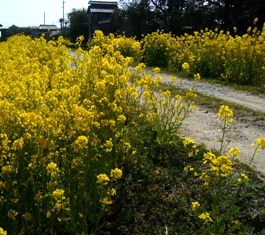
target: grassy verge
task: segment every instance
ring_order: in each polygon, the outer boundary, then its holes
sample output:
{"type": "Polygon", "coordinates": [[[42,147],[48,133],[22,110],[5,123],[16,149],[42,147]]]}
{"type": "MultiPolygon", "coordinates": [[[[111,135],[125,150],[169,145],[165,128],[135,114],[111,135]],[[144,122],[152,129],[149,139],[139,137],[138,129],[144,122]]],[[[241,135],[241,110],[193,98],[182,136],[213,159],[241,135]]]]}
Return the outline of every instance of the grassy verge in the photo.
{"type": "Polygon", "coordinates": [[[218,232],[216,234],[264,234],[265,230],[265,208],[264,203],[265,193],[265,183],[256,172],[246,165],[241,163],[236,163],[233,165],[235,172],[244,172],[249,176],[249,181],[242,185],[239,190],[232,182],[224,179],[222,183],[218,182],[220,187],[216,192],[216,185],[207,188],[202,181],[191,172],[184,171],[186,165],[191,166],[197,171],[206,167],[202,162],[203,156],[207,151],[203,146],[197,146],[196,155],[188,158],[187,156],[190,149],[185,147],[181,138],[173,145],[158,145],[155,140],[155,134],[147,128],[143,144],[145,152],[141,154],[139,161],[135,161],[128,169],[124,171],[122,186],[118,193],[118,197],[111,213],[106,221],[106,225],[111,234],[204,234],[208,234],[213,231],[218,232]],[[216,222],[218,228],[224,226],[224,230],[214,230],[214,225],[210,223],[206,224],[201,221],[196,213],[191,210],[191,206],[193,202],[198,200],[205,201],[204,207],[211,211],[216,198],[212,195],[218,191],[220,200],[217,202],[219,213],[217,216],[221,221],[216,222]],[[236,220],[234,217],[234,212],[238,212],[239,216],[236,220]]]}
{"type": "MultiPolygon", "coordinates": [[[[260,96],[265,95],[265,86],[256,86],[246,85],[242,85],[228,81],[225,80],[220,78],[221,79],[211,78],[201,78],[201,80],[207,82],[211,84],[217,84],[231,87],[235,89],[243,91],[248,92],[253,95],[260,96]]],[[[183,74],[169,71],[168,69],[163,69],[162,67],[161,72],[162,73],[179,77],[183,77],[183,74]]],[[[153,69],[150,67],[148,67],[145,69],[150,71],[153,69]]],[[[193,79],[194,78],[190,76],[186,77],[189,79],[193,79]]]]}

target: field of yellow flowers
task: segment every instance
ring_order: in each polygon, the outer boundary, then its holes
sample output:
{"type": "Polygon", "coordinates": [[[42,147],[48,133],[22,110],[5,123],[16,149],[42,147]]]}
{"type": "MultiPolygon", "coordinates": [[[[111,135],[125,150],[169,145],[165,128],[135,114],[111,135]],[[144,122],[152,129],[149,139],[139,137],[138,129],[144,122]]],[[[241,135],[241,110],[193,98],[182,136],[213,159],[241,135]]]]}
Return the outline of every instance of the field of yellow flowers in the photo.
{"type": "MultiPolygon", "coordinates": [[[[249,177],[246,170],[235,160],[239,154],[239,149],[231,149],[229,153],[215,153],[209,152],[198,146],[190,139],[181,140],[178,136],[178,128],[189,113],[195,108],[196,95],[191,88],[182,96],[161,88],[161,77],[153,77],[141,72],[145,65],[140,62],[132,71],[128,66],[142,57],[141,43],[132,38],[108,36],[97,30],[88,50],[76,49],[75,56],[71,56],[62,36],[56,41],[47,41],[43,38],[33,39],[27,36],[14,36],[0,44],[0,129],[0,234],[98,234],[116,229],[114,234],[161,234],[163,229],[190,234],[192,230],[206,233],[222,234],[252,229],[254,223],[245,225],[249,214],[242,214],[242,205],[237,205],[237,200],[244,200],[250,195],[240,195],[247,192],[249,177]],[[150,196],[156,195],[156,202],[146,208],[139,202],[152,202],[153,198],[147,198],[143,190],[150,196]],[[162,224],[153,224],[154,219],[162,224]]],[[[226,106],[222,106],[219,112],[219,118],[225,127],[233,120],[233,112],[226,106]]],[[[191,74],[194,66],[188,59],[180,67],[191,74]]],[[[255,144],[258,151],[265,148],[264,139],[259,139],[255,144]]],[[[78,37],[77,46],[81,44],[83,37],[78,37]]],[[[244,201],[243,205],[246,209],[251,206],[244,201]]],[[[199,79],[200,75],[195,73],[195,79],[199,79]]],[[[159,68],[155,68],[153,72],[159,72],[159,68]]]]}
{"type": "Polygon", "coordinates": [[[142,42],[144,53],[144,60],[147,65],[152,66],[165,67],[175,72],[181,72],[183,63],[188,63],[190,66],[189,73],[192,77],[194,73],[200,73],[202,77],[215,78],[220,78],[224,80],[236,83],[260,86],[265,86],[265,23],[262,30],[258,30],[255,26],[257,19],[255,19],[253,27],[249,27],[245,35],[239,36],[235,33],[238,29],[234,28],[234,32],[214,30],[207,29],[195,32],[191,35],[187,34],[180,36],[175,36],[170,33],[166,33],[162,31],[154,32],[145,36],[142,42]]]}
{"type": "MultiPolygon", "coordinates": [[[[160,78],[154,79],[144,74],[140,77],[136,76],[144,65],[138,65],[132,73],[127,66],[132,62],[132,57],[123,57],[117,48],[118,42],[114,39],[105,46],[95,46],[88,51],[79,49],[75,52],[81,56],[81,60],[69,55],[69,50],[63,44],[63,39],[48,42],[43,38],[33,40],[25,36],[15,36],[0,44],[0,56],[2,60],[0,67],[0,169],[0,226],[10,234],[66,234],[97,233],[100,228],[101,219],[109,212],[119,186],[119,180],[123,174],[122,169],[135,161],[141,137],[138,131],[144,123],[151,123],[158,133],[158,140],[173,139],[178,125],[192,108],[194,95],[190,90],[185,97],[173,97],[169,91],[159,90],[160,78]],[[165,113],[162,120],[160,113],[165,113]],[[177,122],[172,122],[173,117],[177,122]]],[[[139,50],[139,43],[134,42],[134,51],[139,50]]],[[[82,40],[80,36],[78,43],[82,40]]]]}

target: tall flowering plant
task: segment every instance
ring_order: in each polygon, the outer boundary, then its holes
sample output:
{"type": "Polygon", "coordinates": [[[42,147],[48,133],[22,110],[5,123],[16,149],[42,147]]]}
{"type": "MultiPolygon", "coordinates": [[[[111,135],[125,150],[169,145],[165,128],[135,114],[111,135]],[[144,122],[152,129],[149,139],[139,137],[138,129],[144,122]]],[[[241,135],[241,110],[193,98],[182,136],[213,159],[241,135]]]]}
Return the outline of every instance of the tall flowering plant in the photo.
{"type": "MultiPolygon", "coordinates": [[[[0,219],[1,228],[11,234],[52,233],[65,234],[98,233],[104,226],[104,219],[109,213],[121,186],[118,181],[122,177],[124,168],[129,169],[130,161],[137,161],[137,146],[141,145],[141,137],[137,130],[141,130],[143,124],[148,124],[158,131],[166,134],[169,127],[173,127],[177,120],[167,116],[166,123],[163,117],[172,109],[180,114],[189,109],[189,99],[193,93],[189,92],[186,97],[174,97],[167,91],[160,89],[160,78],[155,79],[145,74],[137,76],[144,64],[137,65],[132,73],[128,66],[133,62],[132,57],[124,57],[119,50],[121,43],[111,36],[107,39],[109,43],[105,44],[105,37],[97,38],[99,44],[86,51],[79,48],[71,54],[64,44],[63,38],[53,41],[46,42],[44,38],[34,39],[24,36],[13,36],[6,42],[0,43],[0,56],[5,59],[0,65],[1,80],[0,85],[0,219]]],[[[135,41],[132,45],[135,51],[139,49],[139,45],[135,41]]],[[[77,39],[77,46],[82,42],[82,36],[77,39]]],[[[177,124],[183,119],[179,114],[177,124]]],[[[170,138],[177,133],[170,131],[170,138]]]]}
{"type": "MultiPolygon", "coordinates": [[[[226,126],[230,124],[233,120],[233,112],[227,105],[222,105],[218,113],[218,120],[222,122],[222,129],[223,133],[221,141],[221,146],[220,150],[215,152],[211,151],[204,153],[201,166],[197,166],[189,165],[185,166],[184,171],[187,176],[193,178],[199,186],[197,186],[198,192],[193,194],[190,203],[191,214],[202,227],[202,231],[205,233],[223,234],[229,231],[237,232],[243,227],[240,220],[241,212],[238,203],[239,196],[244,190],[250,180],[243,168],[239,171],[240,168],[236,167],[240,160],[240,150],[233,147],[226,151],[223,144],[226,130],[226,126]]],[[[184,147],[189,150],[191,150],[188,157],[194,157],[197,153],[196,149],[197,147],[194,141],[187,138],[183,142],[184,147]]],[[[253,144],[256,148],[250,162],[251,163],[256,153],[265,148],[264,143],[264,139],[257,139],[256,143],[253,144]]]]}
{"type": "Polygon", "coordinates": [[[1,81],[0,104],[1,108],[0,159],[0,182],[1,226],[7,230],[9,234],[28,233],[65,233],[97,232],[100,228],[101,220],[108,212],[114,200],[119,179],[122,174],[120,158],[124,156],[124,148],[119,147],[125,144],[121,131],[125,123],[129,108],[127,101],[122,99],[122,91],[128,87],[127,83],[130,74],[126,68],[130,60],[122,57],[120,53],[103,55],[99,46],[88,52],[78,49],[79,56],[70,56],[68,50],[63,44],[63,39],[47,42],[42,38],[33,40],[25,36],[16,36],[0,44],[1,50],[0,55],[6,60],[0,65],[1,81]],[[106,174],[110,180],[106,185],[97,180],[101,174],[106,174]]]}

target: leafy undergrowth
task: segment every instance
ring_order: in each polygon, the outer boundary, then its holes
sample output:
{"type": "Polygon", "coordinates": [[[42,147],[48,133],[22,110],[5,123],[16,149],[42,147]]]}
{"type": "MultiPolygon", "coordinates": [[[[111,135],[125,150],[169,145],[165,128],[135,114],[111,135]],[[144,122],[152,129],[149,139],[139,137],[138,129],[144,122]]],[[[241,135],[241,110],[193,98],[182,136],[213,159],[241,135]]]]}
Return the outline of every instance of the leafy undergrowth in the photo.
{"type": "MultiPolygon", "coordinates": [[[[245,164],[235,161],[233,166],[235,172],[244,172],[248,176],[249,180],[238,187],[234,184],[225,180],[219,186],[217,190],[210,187],[205,187],[205,183],[189,172],[184,171],[185,166],[189,165],[196,169],[202,169],[206,167],[202,160],[204,154],[208,151],[202,146],[197,146],[196,156],[186,157],[190,149],[184,147],[183,140],[179,139],[174,145],[161,145],[155,142],[155,133],[151,130],[146,129],[142,147],[146,151],[140,158],[124,168],[124,174],[122,186],[117,192],[117,198],[105,223],[105,229],[111,232],[111,234],[151,234],[265,234],[265,186],[263,177],[245,164]],[[215,221],[207,223],[208,221],[203,222],[195,212],[191,208],[192,203],[198,199],[205,202],[204,207],[211,211],[218,210],[217,217],[220,221],[215,221]],[[213,202],[218,198],[221,202],[213,202]],[[215,225],[220,229],[216,232],[215,225]],[[218,197],[212,195],[218,192],[218,197]],[[212,208],[217,204],[218,208],[212,208]]],[[[217,184],[213,186],[217,189],[217,184]]]]}

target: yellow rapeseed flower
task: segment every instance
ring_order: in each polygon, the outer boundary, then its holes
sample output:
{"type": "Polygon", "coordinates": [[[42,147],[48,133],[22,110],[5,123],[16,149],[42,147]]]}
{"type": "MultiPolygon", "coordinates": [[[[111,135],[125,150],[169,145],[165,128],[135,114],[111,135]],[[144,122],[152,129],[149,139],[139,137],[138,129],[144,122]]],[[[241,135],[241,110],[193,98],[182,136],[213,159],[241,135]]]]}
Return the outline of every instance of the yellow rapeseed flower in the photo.
{"type": "Polygon", "coordinates": [[[107,185],[110,180],[108,176],[105,174],[99,174],[97,177],[97,182],[98,184],[102,184],[107,185]]]}
{"type": "Polygon", "coordinates": [[[46,168],[47,172],[51,174],[56,174],[59,170],[56,163],[52,162],[48,164],[46,168]]]}
{"type": "Polygon", "coordinates": [[[192,210],[196,210],[199,206],[200,208],[200,203],[196,201],[197,202],[192,202],[192,210]]]}
{"type": "Polygon", "coordinates": [[[2,228],[0,226],[0,235],[7,235],[7,231],[6,231],[2,228]]]}
{"type": "Polygon", "coordinates": [[[104,198],[100,200],[100,202],[106,205],[111,205],[113,203],[111,199],[106,197],[104,197],[104,198]]]}
{"type": "Polygon", "coordinates": [[[174,82],[178,81],[177,80],[177,79],[174,75],[172,78],[171,76],[171,81],[174,82]]]}
{"type": "Polygon", "coordinates": [[[88,142],[88,138],[85,136],[79,136],[75,142],[78,147],[79,145],[79,148],[85,148],[87,146],[88,142]]]}
{"type": "Polygon", "coordinates": [[[218,120],[225,120],[225,124],[227,125],[231,123],[233,120],[233,112],[228,106],[224,105],[223,104],[220,108],[219,113],[218,111],[218,116],[219,116],[218,120]]]}
{"type": "Polygon", "coordinates": [[[13,144],[12,149],[17,150],[22,150],[24,145],[24,141],[23,138],[21,138],[16,140],[13,142],[13,144]]]}
{"type": "Polygon", "coordinates": [[[204,221],[206,224],[210,222],[213,222],[212,218],[211,218],[209,213],[207,212],[204,213],[199,216],[200,219],[204,220],[204,221]]]}
{"type": "Polygon", "coordinates": [[[143,94],[143,99],[146,100],[150,100],[151,98],[151,92],[149,91],[145,91],[143,94]]]}
{"type": "Polygon", "coordinates": [[[263,151],[265,148],[265,138],[258,138],[255,143],[252,144],[252,146],[259,146],[263,151]]]}
{"type": "Polygon", "coordinates": [[[11,165],[5,165],[7,166],[3,166],[2,169],[2,174],[15,173],[17,173],[17,168],[11,165]]]}
{"type": "Polygon", "coordinates": [[[113,145],[112,140],[112,138],[111,138],[105,142],[104,147],[105,151],[107,152],[111,152],[112,150],[113,145]]]}
{"type": "Polygon", "coordinates": [[[63,198],[64,196],[64,192],[66,192],[62,189],[56,189],[56,190],[52,192],[52,195],[54,199],[59,200],[63,198]]]}
{"type": "Polygon", "coordinates": [[[233,156],[238,157],[240,153],[240,149],[236,148],[231,148],[229,151],[233,156]]]}
{"type": "Polygon", "coordinates": [[[119,115],[117,119],[117,121],[123,124],[126,122],[126,117],[123,115],[119,115]]]}
{"type": "Polygon", "coordinates": [[[136,73],[140,73],[143,69],[144,68],[146,67],[144,63],[141,63],[137,65],[134,69],[134,70],[136,73]]]}
{"type": "Polygon", "coordinates": [[[117,168],[113,169],[112,168],[110,175],[114,180],[120,179],[122,176],[122,170],[117,168]]]}
{"type": "Polygon", "coordinates": [[[39,192],[34,196],[34,200],[37,202],[38,202],[42,201],[43,197],[42,193],[40,192],[39,192]]]}
{"type": "Polygon", "coordinates": [[[15,218],[18,214],[19,213],[12,209],[10,210],[9,210],[7,215],[10,219],[14,220],[15,218]]]}
{"type": "Polygon", "coordinates": [[[186,174],[187,174],[195,169],[191,166],[189,165],[185,167],[184,166],[184,170],[186,174]]]}
{"type": "Polygon", "coordinates": [[[189,147],[196,148],[196,145],[194,141],[189,138],[185,138],[183,141],[183,144],[185,148],[189,146],[189,147]]]}
{"type": "Polygon", "coordinates": [[[185,62],[182,64],[182,68],[185,72],[189,72],[190,68],[190,67],[189,63],[185,62]]]}
{"type": "Polygon", "coordinates": [[[202,78],[201,77],[199,73],[195,74],[194,73],[194,78],[197,82],[198,81],[202,78]]]}
{"type": "Polygon", "coordinates": [[[246,181],[249,181],[249,179],[247,175],[243,173],[242,172],[239,179],[238,177],[238,181],[237,179],[238,183],[242,183],[246,181]]]}
{"type": "Polygon", "coordinates": [[[31,221],[32,219],[32,214],[28,212],[27,211],[24,215],[23,213],[23,218],[27,221],[31,221]]]}
{"type": "Polygon", "coordinates": [[[216,158],[216,155],[214,154],[210,151],[211,152],[204,153],[204,157],[203,158],[204,162],[203,163],[205,164],[212,161],[212,160],[216,158]]]}
{"type": "Polygon", "coordinates": [[[116,189],[112,188],[110,188],[112,189],[108,191],[108,195],[115,196],[116,194],[116,189]]]}
{"type": "Polygon", "coordinates": [[[160,73],[160,69],[161,68],[157,67],[153,69],[153,72],[156,73],[160,73]]]}
{"type": "Polygon", "coordinates": [[[164,91],[162,93],[167,100],[171,95],[171,92],[168,90],[164,91]]]}

